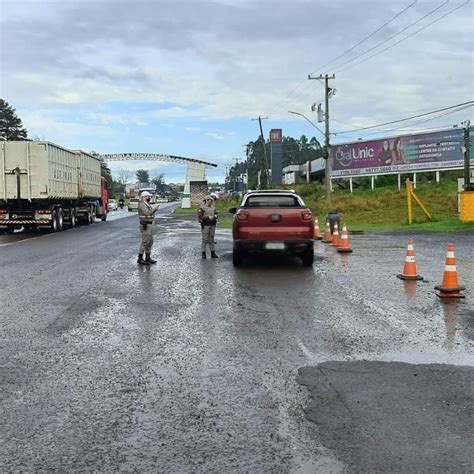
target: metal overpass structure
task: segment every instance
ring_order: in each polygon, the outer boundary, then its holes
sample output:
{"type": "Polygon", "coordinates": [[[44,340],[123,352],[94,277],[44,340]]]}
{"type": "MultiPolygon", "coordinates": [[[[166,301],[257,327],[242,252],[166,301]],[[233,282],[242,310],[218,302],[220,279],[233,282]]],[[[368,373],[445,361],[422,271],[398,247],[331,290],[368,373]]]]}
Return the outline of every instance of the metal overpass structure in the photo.
{"type": "Polygon", "coordinates": [[[104,154],[100,155],[104,162],[131,161],[152,161],[171,162],[185,164],[187,168],[185,186],[182,201],[182,208],[191,208],[191,187],[190,183],[193,181],[205,181],[205,170],[208,168],[213,168],[217,167],[217,164],[195,159],[171,155],[151,153],[114,153],[112,154],[104,154]]]}

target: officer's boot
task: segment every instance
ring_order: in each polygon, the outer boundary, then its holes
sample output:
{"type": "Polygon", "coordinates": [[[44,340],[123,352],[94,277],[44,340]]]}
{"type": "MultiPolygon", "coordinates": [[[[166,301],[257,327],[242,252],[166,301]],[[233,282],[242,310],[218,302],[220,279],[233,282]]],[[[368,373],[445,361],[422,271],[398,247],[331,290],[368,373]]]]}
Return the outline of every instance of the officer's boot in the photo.
{"type": "Polygon", "coordinates": [[[202,252],[202,259],[206,259],[206,252],[202,252]]]}
{"type": "Polygon", "coordinates": [[[151,264],[147,261],[143,259],[143,255],[142,253],[138,255],[138,258],[137,263],[141,265],[147,265],[151,264]]]}
{"type": "Polygon", "coordinates": [[[150,254],[148,252],[146,255],[146,262],[150,264],[154,264],[158,262],[157,261],[151,258],[150,254]]]}
{"type": "Polygon", "coordinates": [[[211,258],[216,259],[214,258],[218,258],[218,256],[215,251],[211,251],[211,258]]]}

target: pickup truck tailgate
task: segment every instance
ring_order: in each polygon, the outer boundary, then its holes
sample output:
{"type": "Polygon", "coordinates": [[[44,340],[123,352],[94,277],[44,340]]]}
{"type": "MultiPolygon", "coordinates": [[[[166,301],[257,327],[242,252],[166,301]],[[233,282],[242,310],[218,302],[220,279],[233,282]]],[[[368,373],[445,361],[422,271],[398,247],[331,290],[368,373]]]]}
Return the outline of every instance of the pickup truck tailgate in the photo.
{"type": "Polygon", "coordinates": [[[314,226],[314,221],[312,218],[308,219],[309,208],[264,208],[262,209],[240,209],[235,218],[238,225],[234,227],[234,238],[248,240],[274,240],[278,241],[293,240],[304,240],[313,238],[314,226]]]}

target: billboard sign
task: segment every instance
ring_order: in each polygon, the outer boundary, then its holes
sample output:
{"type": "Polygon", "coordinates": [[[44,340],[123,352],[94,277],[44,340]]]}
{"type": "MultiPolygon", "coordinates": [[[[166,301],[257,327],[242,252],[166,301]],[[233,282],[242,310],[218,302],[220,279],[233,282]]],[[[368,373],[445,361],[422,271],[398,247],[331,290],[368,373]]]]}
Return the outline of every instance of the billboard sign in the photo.
{"type": "MultiPolygon", "coordinates": [[[[330,157],[332,161],[332,178],[369,175],[403,173],[418,171],[430,171],[463,168],[464,164],[464,157],[462,149],[464,142],[464,130],[460,128],[435,132],[400,136],[369,141],[362,141],[346,144],[332,145],[330,152],[330,157]]],[[[474,159],[470,162],[474,164],[474,159]]]]}
{"type": "Polygon", "coordinates": [[[270,132],[270,142],[278,142],[276,143],[282,142],[282,129],[271,129],[270,132]]]}

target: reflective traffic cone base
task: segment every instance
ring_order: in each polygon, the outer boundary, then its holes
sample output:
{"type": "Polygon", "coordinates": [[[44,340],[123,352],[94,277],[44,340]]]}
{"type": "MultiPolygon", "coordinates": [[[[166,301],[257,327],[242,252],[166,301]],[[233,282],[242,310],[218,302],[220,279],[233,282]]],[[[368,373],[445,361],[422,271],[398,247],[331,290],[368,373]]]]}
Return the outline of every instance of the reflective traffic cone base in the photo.
{"type": "Polygon", "coordinates": [[[408,240],[407,249],[404,268],[402,274],[398,274],[397,277],[403,280],[424,280],[417,272],[414,249],[413,244],[413,240],[408,240]]]}
{"type": "Polygon", "coordinates": [[[314,240],[322,240],[323,238],[323,236],[321,234],[319,227],[318,219],[315,219],[314,230],[314,240]]]}
{"type": "Polygon", "coordinates": [[[332,239],[331,246],[338,247],[340,246],[340,239],[338,227],[337,221],[334,225],[334,229],[332,239]]]}
{"type": "Polygon", "coordinates": [[[459,292],[465,289],[465,287],[459,285],[457,273],[456,262],[454,254],[454,244],[448,244],[448,248],[442,284],[435,287],[435,289],[438,290],[437,296],[441,298],[463,298],[466,297],[459,292]]]}
{"type": "Polygon", "coordinates": [[[340,241],[340,245],[337,249],[338,254],[339,253],[352,253],[353,250],[350,247],[347,228],[345,224],[343,224],[343,227],[341,236],[340,241]]]}
{"type": "Polygon", "coordinates": [[[326,226],[323,240],[322,241],[322,242],[327,243],[331,243],[332,239],[329,220],[326,221],[326,226]]]}

